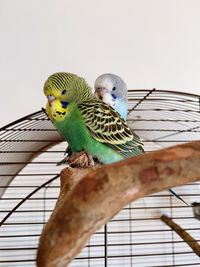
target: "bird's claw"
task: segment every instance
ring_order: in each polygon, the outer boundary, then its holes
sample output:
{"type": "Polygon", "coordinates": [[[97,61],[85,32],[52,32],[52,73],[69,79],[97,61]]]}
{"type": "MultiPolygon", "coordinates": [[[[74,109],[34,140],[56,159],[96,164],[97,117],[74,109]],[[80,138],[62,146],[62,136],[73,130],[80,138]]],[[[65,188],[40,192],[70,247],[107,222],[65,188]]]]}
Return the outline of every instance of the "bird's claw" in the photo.
{"type": "Polygon", "coordinates": [[[68,161],[69,166],[73,168],[90,168],[94,166],[94,161],[92,156],[86,151],[82,151],[80,152],[79,152],[69,158],[68,161]]]}

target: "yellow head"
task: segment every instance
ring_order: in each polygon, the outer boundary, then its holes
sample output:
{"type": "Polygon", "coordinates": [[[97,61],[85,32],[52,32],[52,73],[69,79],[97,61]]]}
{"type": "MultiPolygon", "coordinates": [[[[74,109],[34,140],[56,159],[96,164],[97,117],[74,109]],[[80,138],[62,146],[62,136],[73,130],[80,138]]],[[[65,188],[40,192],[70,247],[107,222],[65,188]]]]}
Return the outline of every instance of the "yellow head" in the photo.
{"type": "Polygon", "coordinates": [[[73,102],[81,103],[82,101],[87,100],[92,97],[94,97],[91,89],[84,79],[74,74],[62,72],[60,72],[52,75],[48,78],[44,85],[44,93],[47,97],[48,101],[46,106],[46,110],[51,120],[63,120],[67,115],[69,109],[68,105],[73,102]]]}

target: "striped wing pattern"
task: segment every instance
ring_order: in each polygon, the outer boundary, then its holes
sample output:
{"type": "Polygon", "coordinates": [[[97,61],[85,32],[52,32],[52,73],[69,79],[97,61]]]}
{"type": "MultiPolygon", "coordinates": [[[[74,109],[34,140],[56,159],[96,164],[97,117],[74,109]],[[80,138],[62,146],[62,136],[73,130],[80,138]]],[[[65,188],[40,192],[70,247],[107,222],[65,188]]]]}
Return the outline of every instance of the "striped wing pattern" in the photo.
{"type": "Polygon", "coordinates": [[[112,148],[117,151],[122,155],[128,157],[144,153],[144,151],[142,147],[142,143],[139,137],[129,128],[127,124],[119,114],[111,107],[100,100],[95,98],[85,101],[78,105],[78,107],[83,117],[84,122],[91,136],[96,140],[112,148]]]}

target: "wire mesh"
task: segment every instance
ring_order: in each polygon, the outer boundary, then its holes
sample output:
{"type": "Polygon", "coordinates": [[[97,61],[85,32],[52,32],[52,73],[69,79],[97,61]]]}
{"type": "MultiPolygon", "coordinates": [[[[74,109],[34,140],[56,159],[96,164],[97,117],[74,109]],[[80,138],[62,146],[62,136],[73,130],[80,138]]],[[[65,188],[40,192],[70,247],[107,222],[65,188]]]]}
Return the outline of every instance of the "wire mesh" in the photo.
{"type": "MultiPolygon", "coordinates": [[[[55,166],[62,159],[67,144],[53,126],[43,110],[41,110],[4,127],[0,131],[0,196],[0,221],[3,222],[0,228],[0,266],[35,266],[35,258],[40,234],[54,207],[59,193],[59,179],[57,175],[64,166],[55,166]]],[[[195,219],[191,207],[186,206],[167,192],[163,191],[138,200],[127,206],[104,226],[93,235],[86,246],[70,265],[71,267],[80,266],[139,266],[143,267],[186,266],[200,266],[199,258],[181,238],[169,228],[161,222],[160,215],[165,212],[177,223],[198,241],[200,241],[199,231],[200,227],[200,222],[195,219]]],[[[128,123],[142,139],[144,143],[144,147],[147,152],[199,139],[200,124],[199,115],[200,109],[199,96],[175,92],[152,89],[150,90],[129,90],[129,108],[128,123]]],[[[200,184],[197,182],[174,188],[175,192],[179,194],[189,203],[200,200],[199,188],[200,184]]]]}

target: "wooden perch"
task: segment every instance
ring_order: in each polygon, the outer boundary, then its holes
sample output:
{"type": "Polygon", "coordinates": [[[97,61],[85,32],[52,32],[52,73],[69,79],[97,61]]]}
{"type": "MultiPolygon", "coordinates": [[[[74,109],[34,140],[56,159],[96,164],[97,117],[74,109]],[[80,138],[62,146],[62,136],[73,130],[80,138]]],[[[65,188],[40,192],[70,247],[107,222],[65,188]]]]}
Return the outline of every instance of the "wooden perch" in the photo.
{"type": "Polygon", "coordinates": [[[162,215],[161,218],[162,221],[164,222],[174,231],[189,245],[194,252],[194,253],[200,257],[200,246],[196,240],[189,234],[177,224],[170,218],[168,216],[164,215],[162,215]]]}
{"type": "Polygon", "coordinates": [[[62,173],[62,178],[61,191],[58,203],[49,221],[45,227],[41,236],[39,246],[37,258],[37,263],[38,267],[54,266],[58,267],[67,266],[85,245],[92,234],[108,221],[125,206],[135,200],[144,196],[190,182],[200,180],[200,141],[195,142],[173,147],[134,157],[112,164],[103,166],[95,170],[66,168],[62,173]]]}

